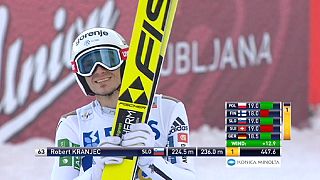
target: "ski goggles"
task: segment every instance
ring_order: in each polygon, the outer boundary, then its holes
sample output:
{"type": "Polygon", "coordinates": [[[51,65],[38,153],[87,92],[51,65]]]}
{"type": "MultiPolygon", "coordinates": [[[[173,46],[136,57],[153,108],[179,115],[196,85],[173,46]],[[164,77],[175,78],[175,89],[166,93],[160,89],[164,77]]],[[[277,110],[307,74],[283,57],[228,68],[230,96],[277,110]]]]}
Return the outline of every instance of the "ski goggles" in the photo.
{"type": "Polygon", "coordinates": [[[119,49],[110,47],[100,48],[102,47],[96,47],[98,48],[90,49],[81,53],[75,60],[71,62],[73,72],[74,72],[82,76],[91,76],[93,72],[97,65],[100,65],[105,68],[111,71],[119,68],[123,62],[123,61],[127,59],[128,49],[128,48],[123,49],[119,49]]]}

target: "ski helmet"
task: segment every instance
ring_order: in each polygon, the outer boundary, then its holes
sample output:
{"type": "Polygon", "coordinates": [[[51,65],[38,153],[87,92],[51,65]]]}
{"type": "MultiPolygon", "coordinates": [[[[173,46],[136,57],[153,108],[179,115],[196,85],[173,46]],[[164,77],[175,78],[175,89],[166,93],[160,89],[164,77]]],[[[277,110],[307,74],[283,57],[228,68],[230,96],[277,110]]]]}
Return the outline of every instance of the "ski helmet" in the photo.
{"type": "Polygon", "coordinates": [[[77,82],[80,87],[85,95],[96,95],[89,87],[84,77],[87,76],[91,76],[95,69],[98,64],[105,68],[109,70],[117,70],[120,66],[121,73],[121,77],[124,70],[125,62],[128,52],[128,45],[122,36],[114,30],[105,28],[93,28],[87,30],[83,32],[77,37],[73,43],[72,50],[72,59],[71,63],[73,72],[75,73],[77,82]]]}

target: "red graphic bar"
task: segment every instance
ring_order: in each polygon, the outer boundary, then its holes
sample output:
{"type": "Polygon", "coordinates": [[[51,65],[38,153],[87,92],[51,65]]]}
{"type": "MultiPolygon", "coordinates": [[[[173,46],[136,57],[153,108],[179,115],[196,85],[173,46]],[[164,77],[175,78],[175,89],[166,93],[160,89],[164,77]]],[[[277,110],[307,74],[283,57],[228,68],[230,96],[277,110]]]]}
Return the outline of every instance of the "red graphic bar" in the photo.
{"type": "Polygon", "coordinates": [[[269,117],[269,110],[260,110],[260,117],[269,117]]]}
{"type": "Polygon", "coordinates": [[[273,125],[261,125],[260,128],[260,132],[273,132],[273,125]]]}
{"type": "Polygon", "coordinates": [[[311,0],[310,7],[310,16],[311,20],[310,27],[310,59],[309,68],[310,66],[309,75],[309,102],[314,105],[320,103],[320,85],[319,81],[320,73],[319,69],[320,65],[320,50],[319,52],[320,44],[320,1],[318,0],[311,0]]]}

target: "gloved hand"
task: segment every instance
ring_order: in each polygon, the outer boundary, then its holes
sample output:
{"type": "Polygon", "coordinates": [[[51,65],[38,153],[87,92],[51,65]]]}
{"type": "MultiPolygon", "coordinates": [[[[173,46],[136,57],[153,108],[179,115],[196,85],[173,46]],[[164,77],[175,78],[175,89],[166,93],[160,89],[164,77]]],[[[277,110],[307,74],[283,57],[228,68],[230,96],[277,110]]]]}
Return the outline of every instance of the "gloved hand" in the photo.
{"type": "MultiPolygon", "coordinates": [[[[92,173],[92,179],[101,179],[101,176],[105,165],[116,164],[121,164],[123,161],[123,157],[118,157],[100,156],[93,156],[93,160],[92,173]]],[[[100,143],[98,147],[120,147],[121,139],[120,137],[116,136],[108,136],[105,142],[100,143]]]]}
{"type": "MultiPolygon", "coordinates": [[[[127,133],[122,136],[122,141],[121,145],[125,147],[154,147],[155,145],[155,134],[152,130],[148,124],[144,123],[138,123],[136,124],[132,124],[130,127],[130,132],[127,133]]],[[[139,157],[138,164],[140,166],[144,166],[150,163],[152,159],[152,157],[139,157]]]]}

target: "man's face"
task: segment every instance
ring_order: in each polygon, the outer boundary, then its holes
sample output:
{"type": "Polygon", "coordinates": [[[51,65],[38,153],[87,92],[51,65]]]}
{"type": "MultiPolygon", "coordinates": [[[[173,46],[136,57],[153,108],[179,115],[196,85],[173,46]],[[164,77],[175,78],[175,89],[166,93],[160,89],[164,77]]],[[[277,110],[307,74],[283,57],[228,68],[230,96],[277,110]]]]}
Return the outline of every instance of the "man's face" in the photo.
{"type": "Polygon", "coordinates": [[[99,65],[98,65],[91,76],[87,77],[85,77],[87,83],[92,91],[97,95],[107,95],[113,92],[118,88],[121,83],[120,70],[120,68],[116,69],[118,70],[110,71],[108,70],[99,65]]]}

